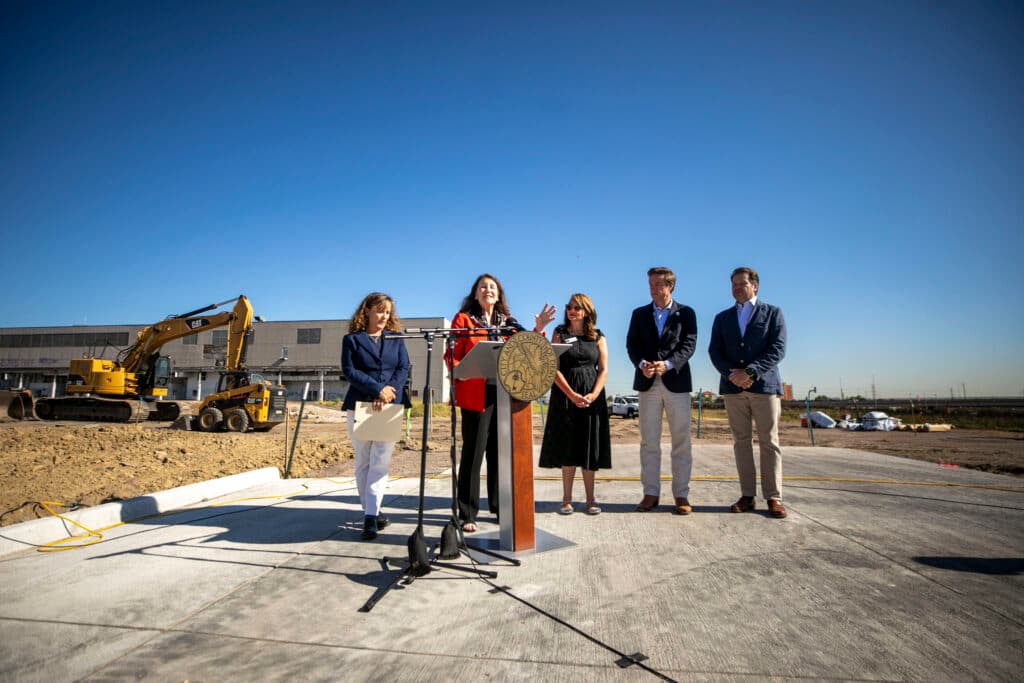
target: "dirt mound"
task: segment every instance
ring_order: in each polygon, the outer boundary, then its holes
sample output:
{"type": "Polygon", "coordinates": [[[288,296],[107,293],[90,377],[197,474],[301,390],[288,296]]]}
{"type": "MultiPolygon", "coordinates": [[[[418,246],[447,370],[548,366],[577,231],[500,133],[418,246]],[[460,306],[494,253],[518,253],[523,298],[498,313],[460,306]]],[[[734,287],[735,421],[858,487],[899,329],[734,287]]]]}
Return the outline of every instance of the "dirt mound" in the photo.
{"type": "MultiPolygon", "coordinates": [[[[5,525],[47,514],[34,504],[39,501],[55,501],[69,505],[94,505],[269,466],[284,470],[286,454],[283,427],[264,434],[208,433],[183,431],[152,423],[129,425],[30,422],[0,425],[0,463],[3,467],[0,488],[0,524],[5,525]]],[[[291,475],[300,477],[353,457],[349,442],[314,425],[303,425],[293,456],[291,475]]]]}

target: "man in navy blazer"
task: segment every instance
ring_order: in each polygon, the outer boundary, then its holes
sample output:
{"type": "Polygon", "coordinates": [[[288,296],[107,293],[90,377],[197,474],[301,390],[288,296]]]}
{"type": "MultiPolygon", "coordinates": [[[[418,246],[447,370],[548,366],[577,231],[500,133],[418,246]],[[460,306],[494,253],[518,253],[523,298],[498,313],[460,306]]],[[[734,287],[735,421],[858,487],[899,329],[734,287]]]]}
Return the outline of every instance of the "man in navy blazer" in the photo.
{"type": "Polygon", "coordinates": [[[641,480],[644,496],[635,510],[648,513],[658,505],[661,486],[661,450],[662,412],[668,416],[671,438],[672,489],[675,502],[674,513],[685,515],[693,511],[688,498],[692,464],[692,456],[690,435],[692,382],[689,361],[696,349],[697,331],[696,317],[693,309],[674,301],[672,297],[676,282],[675,274],[669,268],[657,267],[647,271],[652,302],[633,311],[627,334],[627,351],[635,370],[633,389],[639,392],[639,412],[641,443],[641,480]]]}
{"type": "Polygon", "coordinates": [[[755,509],[756,477],[752,439],[752,423],[756,425],[759,443],[762,492],[772,517],[785,518],[787,513],[781,502],[782,471],[778,429],[783,389],[778,367],[785,355],[786,331],[783,315],[779,308],[758,300],[759,276],[753,268],[739,267],[731,275],[732,293],[737,304],[716,315],[714,320],[709,350],[712,363],[721,375],[719,392],[723,397],[734,442],[734,453],[741,489],[741,498],[729,509],[733,512],[745,512],[755,509]]]}

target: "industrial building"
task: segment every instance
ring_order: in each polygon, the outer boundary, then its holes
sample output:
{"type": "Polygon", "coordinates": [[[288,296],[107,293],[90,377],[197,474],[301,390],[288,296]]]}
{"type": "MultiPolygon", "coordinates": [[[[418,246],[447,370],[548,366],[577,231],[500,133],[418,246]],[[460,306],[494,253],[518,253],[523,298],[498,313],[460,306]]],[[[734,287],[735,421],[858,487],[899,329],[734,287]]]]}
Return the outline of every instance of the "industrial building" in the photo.
{"type": "MultiPolygon", "coordinates": [[[[306,320],[278,322],[256,322],[246,353],[246,367],[285,385],[290,399],[300,399],[308,384],[307,400],[342,399],[349,384],[341,375],[340,360],[341,342],[349,327],[349,320],[306,320]]],[[[91,357],[114,360],[119,352],[133,343],[145,325],[121,325],[0,328],[0,387],[31,389],[36,396],[64,396],[69,362],[72,358],[91,357]]],[[[173,371],[168,400],[199,400],[216,390],[227,347],[227,328],[204,331],[166,343],[159,352],[171,359],[173,371]]],[[[427,384],[427,341],[422,334],[405,340],[412,365],[410,388],[414,399],[420,399],[427,384]]],[[[438,336],[432,340],[429,386],[435,402],[446,402],[449,396],[447,368],[443,362],[444,339],[438,336]]],[[[449,320],[442,317],[402,319],[408,329],[434,329],[449,327],[449,320]]]]}

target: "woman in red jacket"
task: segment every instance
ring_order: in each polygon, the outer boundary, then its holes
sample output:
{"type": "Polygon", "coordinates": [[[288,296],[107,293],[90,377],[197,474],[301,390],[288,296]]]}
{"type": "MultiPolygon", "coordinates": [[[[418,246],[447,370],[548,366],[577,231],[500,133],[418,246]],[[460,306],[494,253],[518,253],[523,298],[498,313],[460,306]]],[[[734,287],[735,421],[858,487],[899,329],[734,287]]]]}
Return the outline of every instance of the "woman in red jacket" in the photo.
{"type": "MultiPolygon", "coordinates": [[[[498,515],[498,486],[496,405],[496,385],[483,379],[471,379],[455,381],[455,403],[460,409],[462,424],[462,449],[458,473],[458,498],[460,519],[466,532],[476,532],[480,500],[480,469],[485,453],[487,464],[487,494],[489,510],[498,515]]],[[[511,333],[526,330],[509,313],[503,289],[496,277],[486,273],[478,277],[453,321],[452,327],[469,329],[486,328],[474,333],[464,333],[456,336],[451,361],[452,369],[480,340],[502,341],[511,333]]],[[[546,304],[535,318],[534,332],[541,332],[555,317],[555,308],[546,304]]]]}

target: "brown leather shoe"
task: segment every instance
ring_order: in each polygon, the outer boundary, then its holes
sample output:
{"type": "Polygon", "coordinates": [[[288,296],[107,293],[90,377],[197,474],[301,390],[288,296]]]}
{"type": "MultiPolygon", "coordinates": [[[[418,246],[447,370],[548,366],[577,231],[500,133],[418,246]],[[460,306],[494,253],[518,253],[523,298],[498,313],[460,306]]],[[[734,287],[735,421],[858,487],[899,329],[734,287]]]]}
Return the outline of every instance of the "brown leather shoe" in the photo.
{"type": "Polygon", "coordinates": [[[645,495],[642,500],[637,506],[635,511],[639,512],[649,512],[659,505],[659,496],[645,495]]]}
{"type": "Polygon", "coordinates": [[[675,500],[674,514],[683,515],[688,515],[692,512],[692,508],[687,498],[681,498],[677,497],[675,500]]]}
{"type": "Polygon", "coordinates": [[[778,499],[771,499],[767,501],[769,513],[771,517],[777,518],[781,519],[787,517],[787,511],[778,499]]]}
{"type": "Polygon", "coordinates": [[[740,513],[754,510],[756,506],[754,497],[742,496],[737,501],[737,502],[730,507],[730,512],[735,513],[740,513]]]}

